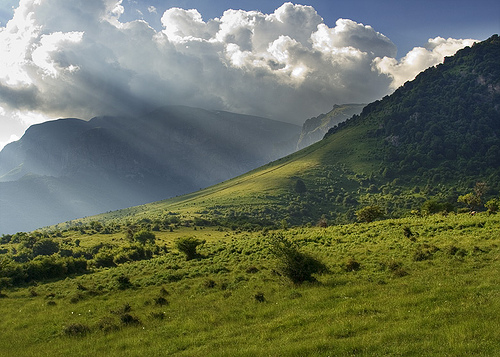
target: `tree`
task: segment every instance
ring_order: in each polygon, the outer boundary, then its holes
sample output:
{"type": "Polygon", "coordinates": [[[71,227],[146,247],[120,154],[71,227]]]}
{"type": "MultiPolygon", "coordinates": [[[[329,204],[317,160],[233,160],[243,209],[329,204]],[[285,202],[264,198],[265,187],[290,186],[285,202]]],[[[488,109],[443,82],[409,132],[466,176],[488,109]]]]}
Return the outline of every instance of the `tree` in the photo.
{"type": "Polygon", "coordinates": [[[150,231],[143,229],[133,235],[133,240],[143,244],[149,243],[154,245],[156,237],[155,234],[150,231]]]}
{"type": "Polygon", "coordinates": [[[459,196],[457,200],[457,202],[466,204],[468,208],[472,211],[477,208],[481,205],[481,198],[475,194],[473,193],[467,193],[467,194],[459,196]]]}
{"type": "Polygon", "coordinates": [[[367,206],[362,208],[355,213],[359,221],[364,222],[371,222],[375,220],[384,216],[384,213],[380,206],[376,205],[371,205],[373,206],[367,206]]]}
{"type": "Polygon", "coordinates": [[[300,284],[306,281],[313,281],[317,280],[311,275],[315,274],[327,272],[328,268],[321,262],[308,254],[300,252],[295,245],[283,236],[283,234],[278,234],[273,236],[273,240],[271,242],[271,252],[279,259],[279,271],[288,278],[295,284],[300,284]]]}
{"type": "Polygon", "coordinates": [[[176,247],[178,250],[186,255],[186,260],[190,260],[196,258],[198,255],[197,251],[196,251],[198,246],[205,243],[205,241],[204,240],[200,240],[194,237],[182,237],[184,238],[179,238],[176,242],[176,247]]]}
{"type": "Polygon", "coordinates": [[[487,209],[489,214],[493,214],[497,212],[499,210],[500,206],[500,199],[496,198],[494,198],[486,202],[485,206],[487,209]]]}
{"type": "Polygon", "coordinates": [[[295,185],[295,192],[300,194],[303,193],[307,192],[307,188],[305,184],[301,179],[297,179],[295,185]]]}
{"type": "Polygon", "coordinates": [[[33,254],[35,257],[41,255],[51,255],[58,252],[59,250],[59,244],[56,242],[50,239],[42,239],[44,240],[37,241],[33,246],[33,254]]]}

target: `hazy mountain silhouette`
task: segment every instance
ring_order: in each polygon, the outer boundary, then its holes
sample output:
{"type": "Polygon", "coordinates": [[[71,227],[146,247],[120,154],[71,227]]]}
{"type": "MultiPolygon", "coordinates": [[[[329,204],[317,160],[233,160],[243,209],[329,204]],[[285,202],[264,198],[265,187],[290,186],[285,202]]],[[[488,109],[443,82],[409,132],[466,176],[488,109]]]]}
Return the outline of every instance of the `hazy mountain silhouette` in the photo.
{"type": "Polygon", "coordinates": [[[141,117],[97,117],[87,121],[72,118],[55,120],[31,126],[20,140],[6,146],[0,153],[0,233],[32,229],[70,219],[162,199],[193,191],[223,181],[290,153],[294,150],[300,131],[300,126],[252,116],[242,115],[221,111],[212,111],[180,106],[169,106],[151,112],[141,117]]]}

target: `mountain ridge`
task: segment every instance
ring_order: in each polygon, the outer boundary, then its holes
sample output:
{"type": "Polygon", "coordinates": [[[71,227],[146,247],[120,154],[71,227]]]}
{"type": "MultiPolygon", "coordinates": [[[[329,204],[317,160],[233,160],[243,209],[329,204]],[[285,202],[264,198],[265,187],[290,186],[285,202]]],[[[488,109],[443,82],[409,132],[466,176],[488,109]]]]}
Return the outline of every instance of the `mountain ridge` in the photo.
{"type": "Polygon", "coordinates": [[[7,145],[0,153],[0,189],[2,196],[0,203],[0,229],[7,231],[32,229],[65,220],[158,200],[197,190],[243,173],[293,151],[300,131],[300,126],[267,119],[221,111],[212,111],[182,106],[169,106],[154,110],[140,117],[96,117],[88,121],[72,118],[55,120],[30,127],[19,141],[7,145]],[[30,183],[34,187],[38,187],[39,197],[22,193],[31,192],[30,183]],[[51,220],[47,220],[50,210],[55,215],[51,220]],[[44,219],[36,219],[38,213],[44,215],[44,219]],[[77,203],[70,205],[64,198],[77,203]],[[16,217],[8,212],[20,212],[16,217]],[[40,212],[40,207],[45,207],[44,214],[40,212]]]}

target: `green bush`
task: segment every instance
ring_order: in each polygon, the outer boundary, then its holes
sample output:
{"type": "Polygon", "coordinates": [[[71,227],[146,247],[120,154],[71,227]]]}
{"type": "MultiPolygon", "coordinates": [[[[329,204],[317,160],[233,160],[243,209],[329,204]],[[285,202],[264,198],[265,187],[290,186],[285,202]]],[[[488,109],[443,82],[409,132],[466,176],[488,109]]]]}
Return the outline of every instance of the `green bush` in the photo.
{"type": "Polygon", "coordinates": [[[50,239],[42,239],[44,240],[37,241],[33,246],[33,254],[34,256],[47,255],[45,256],[51,255],[58,252],[59,250],[59,244],[56,242],[50,239]]]}
{"type": "Polygon", "coordinates": [[[121,275],[117,277],[116,282],[117,280],[118,289],[123,290],[125,290],[133,286],[132,285],[132,284],[129,277],[125,275],[121,275]]]}
{"type": "Polygon", "coordinates": [[[186,255],[186,260],[190,260],[195,258],[199,256],[197,252],[197,247],[200,245],[205,243],[205,241],[204,240],[200,240],[194,237],[182,237],[184,238],[179,238],[176,242],[176,247],[178,250],[186,255]]]}
{"type": "Polygon", "coordinates": [[[116,266],[115,262],[114,261],[114,255],[113,251],[106,249],[101,249],[95,256],[93,261],[93,265],[97,268],[106,267],[112,267],[116,266]]]}
{"type": "Polygon", "coordinates": [[[142,245],[134,244],[135,245],[130,245],[122,247],[118,250],[114,256],[113,262],[116,264],[121,264],[130,261],[135,261],[151,259],[153,255],[153,251],[142,245]]]}
{"type": "Polygon", "coordinates": [[[133,240],[142,244],[151,243],[149,244],[154,244],[155,242],[156,237],[154,233],[148,230],[143,229],[133,235],[133,240]]]}
{"type": "Polygon", "coordinates": [[[271,242],[271,252],[278,258],[279,264],[278,269],[280,273],[291,280],[295,284],[300,284],[306,281],[313,281],[317,280],[311,275],[327,272],[328,270],[326,266],[321,262],[308,254],[300,252],[294,244],[288,240],[281,234],[276,234],[271,242]]]}
{"type": "Polygon", "coordinates": [[[374,206],[368,206],[364,207],[357,211],[356,210],[356,215],[359,221],[364,222],[371,222],[375,220],[384,216],[384,213],[380,207],[376,205],[372,205],[374,206]]]}
{"type": "Polygon", "coordinates": [[[88,333],[90,332],[90,328],[86,325],[78,323],[74,323],[64,327],[63,332],[65,335],[73,337],[80,337],[84,336],[88,333]]]}

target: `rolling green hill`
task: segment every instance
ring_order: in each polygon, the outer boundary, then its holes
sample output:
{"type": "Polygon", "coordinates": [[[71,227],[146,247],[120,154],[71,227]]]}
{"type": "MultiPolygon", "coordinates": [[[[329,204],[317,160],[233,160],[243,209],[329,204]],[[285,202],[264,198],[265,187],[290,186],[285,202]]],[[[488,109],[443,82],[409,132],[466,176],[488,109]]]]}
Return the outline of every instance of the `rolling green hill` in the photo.
{"type": "Polygon", "coordinates": [[[499,172],[500,120],[500,73],[498,63],[500,52],[500,40],[496,35],[485,41],[460,51],[453,57],[447,58],[443,64],[428,69],[389,96],[365,107],[362,113],[330,129],[324,140],[293,154],[236,178],[194,193],[168,200],[115,212],[91,218],[103,221],[109,220],[160,219],[170,212],[212,221],[260,222],[264,225],[285,220],[291,225],[316,224],[322,217],[331,224],[351,222],[356,219],[355,213],[360,207],[374,205],[381,207],[387,217],[399,217],[422,209],[424,203],[433,210],[457,208],[458,197],[472,191],[478,181],[486,183],[483,200],[497,195],[500,190],[499,172]]]}

